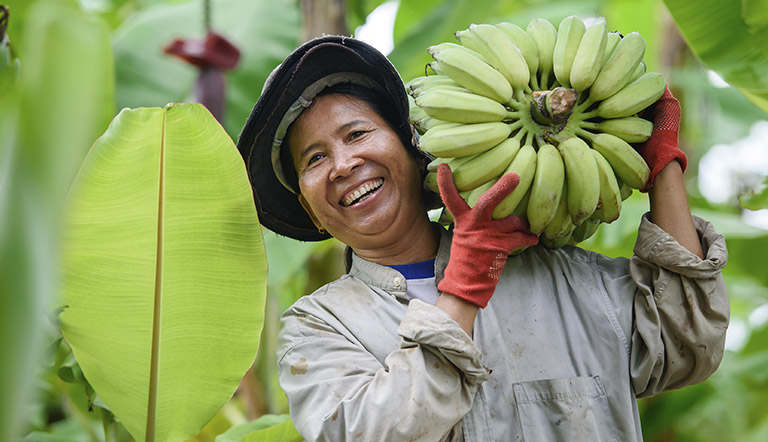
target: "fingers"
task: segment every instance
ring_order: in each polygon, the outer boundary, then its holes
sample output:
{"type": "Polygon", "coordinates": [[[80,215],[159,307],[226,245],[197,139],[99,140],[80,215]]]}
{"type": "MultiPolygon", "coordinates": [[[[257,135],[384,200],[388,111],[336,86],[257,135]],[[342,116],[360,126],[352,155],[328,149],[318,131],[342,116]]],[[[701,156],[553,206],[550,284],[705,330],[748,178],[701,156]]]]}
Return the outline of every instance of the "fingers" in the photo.
{"type": "Polygon", "coordinates": [[[468,205],[460,195],[458,190],[454,184],[453,177],[450,167],[447,164],[443,163],[438,166],[437,175],[437,181],[441,197],[446,207],[453,216],[456,217],[460,214],[470,209],[468,205]]]}
{"type": "Polygon", "coordinates": [[[482,216],[486,218],[490,218],[491,213],[501,201],[505,198],[518,186],[520,179],[519,174],[512,172],[504,175],[488,190],[479,198],[475,206],[475,210],[478,212],[478,216],[482,216]]]}

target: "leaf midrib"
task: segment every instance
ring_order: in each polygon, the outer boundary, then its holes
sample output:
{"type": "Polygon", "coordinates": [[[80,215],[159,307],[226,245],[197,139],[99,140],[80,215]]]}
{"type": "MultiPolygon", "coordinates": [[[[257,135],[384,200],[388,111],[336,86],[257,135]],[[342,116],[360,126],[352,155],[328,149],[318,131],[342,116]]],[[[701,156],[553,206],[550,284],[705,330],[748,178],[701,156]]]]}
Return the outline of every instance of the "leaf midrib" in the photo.
{"type": "Polygon", "coordinates": [[[163,240],[164,202],[165,154],[167,109],[164,108],[161,131],[158,195],[157,229],[156,260],[152,336],[149,385],[147,412],[147,421],[145,435],[145,442],[154,442],[156,421],[159,369],[159,357],[162,293],[163,258],[162,251],[163,240]]]}

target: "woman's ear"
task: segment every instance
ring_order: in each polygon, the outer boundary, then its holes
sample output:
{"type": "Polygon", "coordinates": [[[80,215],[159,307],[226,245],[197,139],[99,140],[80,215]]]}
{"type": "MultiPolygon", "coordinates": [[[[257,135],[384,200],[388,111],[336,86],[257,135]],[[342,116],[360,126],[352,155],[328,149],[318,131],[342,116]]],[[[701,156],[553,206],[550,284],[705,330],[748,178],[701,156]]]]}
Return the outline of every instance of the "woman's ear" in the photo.
{"type": "Polygon", "coordinates": [[[298,194],[298,199],[301,205],[310,218],[313,223],[317,228],[320,233],[325,233],[325,230],[320,222],[315,215],[305,198],[300,194],[298,194]]]}

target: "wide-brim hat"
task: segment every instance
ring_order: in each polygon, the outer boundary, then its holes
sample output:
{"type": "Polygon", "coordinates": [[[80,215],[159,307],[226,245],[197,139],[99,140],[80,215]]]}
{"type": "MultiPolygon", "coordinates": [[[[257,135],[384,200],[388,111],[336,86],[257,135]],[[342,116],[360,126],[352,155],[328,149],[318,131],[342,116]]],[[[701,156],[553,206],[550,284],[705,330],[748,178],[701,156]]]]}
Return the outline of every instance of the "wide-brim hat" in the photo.
{"type": "MultiPolygon", "coordinates": [[[[412,130],[408,121],[409,107],[407,95],[401,77],[388,59],[375,48],[357,39],[341,36],[324,36],[305,43],[289,55],[270,75],[266,82],[261,95],[242,129],[237,146],[245,161],[254,194],[255,203],[262,225],[279,234],[303,241],[316,241],[330,238],[329,234],[318,230],[299,202],[296,189],[288,190],[291,185],[282,169],[280,149],[288,127],[311,102],[322,89],[341,83],[355,83],[377,90],[386,97],[391,97],[401,120],[395,130],[401,138],[412,136],[412,130]]],[[[412,142],[408,147],[414,149],[412,142]]]]}

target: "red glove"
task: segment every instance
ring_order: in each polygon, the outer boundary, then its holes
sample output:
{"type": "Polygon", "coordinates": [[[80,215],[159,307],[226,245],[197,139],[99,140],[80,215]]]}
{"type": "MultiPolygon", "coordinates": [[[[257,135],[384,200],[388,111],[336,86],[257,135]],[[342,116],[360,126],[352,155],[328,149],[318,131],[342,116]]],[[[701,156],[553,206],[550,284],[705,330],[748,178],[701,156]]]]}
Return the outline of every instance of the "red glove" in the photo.
{"type": "Polygon", "coordinates": [[[537,244],[538,236],[531,233],[527,221],[514,215],[498,220],[491,220],[491,213],[498,204],[517,187],[520,177],[514,173],[506,174],[477,200],[476,205],[472,208],[462,199],[453,181],[453,176],[448,164],[441,164],[438,168],[438,185],[444,204],[454,218],[453,236],[449,261],[442,279],[438,285],[438,290],[461,298],[482,308],[486,306],[494,291],[508,256],[513,250],[537,244]]]}
{"type": "Polygon", "coordinates": [[[679,102],[672,94],[668,87],[660,99],[643,113],[643,117],[653,122],[653,131],[650,138],[644,143],[638,146],[637,150],[646,162],[651,170],[649,181],[645,188],[641,189],[642,192],[647,192],[653,184],[656,177],[667,164],[673,160],[678,160],[684,172],[687,164],[686,155],[678,148],[678,134],[681,116],[681,108],[679,102]]]}

